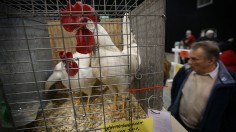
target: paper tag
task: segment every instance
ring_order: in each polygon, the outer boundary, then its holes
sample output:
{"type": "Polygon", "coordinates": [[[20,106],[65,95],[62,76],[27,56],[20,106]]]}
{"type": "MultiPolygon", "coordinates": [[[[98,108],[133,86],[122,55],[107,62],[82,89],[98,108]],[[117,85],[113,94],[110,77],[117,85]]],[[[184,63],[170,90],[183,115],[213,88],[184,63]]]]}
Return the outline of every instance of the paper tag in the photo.
{"type": "Polygon", "coordinates": [[[152,109],[148,109],[148,116],[149,118],[153,118],[153,132],[172,132],[171,121],[171,116],[169,112],[161,111],[154,110],[152,109]]]}
{"type": "Polygon", "coordinates": [[[106,129],[103,123],[102,126],[102,132],[153,132],[153,119],[151,118],[145,118],[147,119],[132,120],[132,126],[130,121],[123,121],[111,123],[106,123],[106,129]]]}

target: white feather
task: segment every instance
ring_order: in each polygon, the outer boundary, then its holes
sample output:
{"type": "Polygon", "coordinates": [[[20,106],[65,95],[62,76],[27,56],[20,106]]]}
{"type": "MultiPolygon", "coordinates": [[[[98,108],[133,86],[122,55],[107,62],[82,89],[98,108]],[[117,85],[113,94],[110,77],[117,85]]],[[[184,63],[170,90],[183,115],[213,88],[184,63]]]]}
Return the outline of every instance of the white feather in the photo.
{"type": "MultiPolygon", "coordinates": [[[[73,58],[79,58],[79,70],[77,74],[75,76],[71,77],[71,75],[69,78],[68,74],[65,69],[63,62],[59,62],[55,67],[53,72],[48,79],[45,84],[45,90],[49,90],[52,85],[56,83],[56,81],[62,81],[63,85],[67,88],[70,88],[71,86],[71,89],[79,92],[80,91],[79,88],[81,88],[81,91],[86,94],[90,97],[92,93],[92,86],[95,84],[96,80],[93,75],[92,68],[89,67],[90,63],[90,55],[88,54],[81,54],[77,52],[73,54],[73,58]]],[[[78,65],[78,60],[76,60],[75,61],[78,65]]]]}
{"type": "MultiPolygon", "coordinates": [[[[133,75],[136,71],[141,62],[140,55],[139,57],[137,45],[134,38],[133,34],[131,34],[130,29],[129,21],[127,16],[125,16],[123,20],[124,20],[125,25],[124,23],[123,30],[123,34],[124,46],[125,44],[123,51],[121,51],[116,47],[111,38],[105,29],[99,24],[94,25],[91,21],[87,23],[87,28],[94,32],[95,42],[99,45],[99,49],[93,55],[91,63],[92,67],[96,67],[98,68],[93,68],[93,72],[96,77],[102,82],[107,85],[108,85],[109,89],[114,93],[120,93],[127,92],[129,85],[128,85],[130,82],[128,76],[129,78],[129,65],[131,68],[131,75],[132,73],[131,82],[133,79],[133,75]],[[131,60],[129,60],[129,56],[131,56],[131,60]],[[129,34],[128,36],[126,35],[129,34]],[[130,50],[131,47],[131,52],[130,50]]],[[[124,102],[125,96],[122,96],[124,102]]]]}

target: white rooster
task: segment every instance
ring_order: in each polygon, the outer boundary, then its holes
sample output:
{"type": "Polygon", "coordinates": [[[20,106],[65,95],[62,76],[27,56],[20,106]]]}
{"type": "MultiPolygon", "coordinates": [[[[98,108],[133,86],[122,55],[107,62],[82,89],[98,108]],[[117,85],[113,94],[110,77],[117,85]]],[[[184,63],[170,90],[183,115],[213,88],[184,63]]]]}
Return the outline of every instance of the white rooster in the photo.
{"type": "MultiPolygon", "coordinates": [[[[85,109],[89,110],[90,97],[92,93],[92,87],[95,83],[96,82],[96,78],[94,78],[92,70],[89,66],[90,64],[90,55],[88,54],[81,54],[77,52],[72,55],[72,53],[71,52],[59,51],[59,55],[61,59],[65,59],[57,64],[55,67],[53,72],[48,79],[45,84],[45,90],[49,90],[52,85],[56,83],[56,81],[62,81],[63,85],[67,88],[71,88],[73,91],[73,95],[74,95],[78,92],[80,92],[79,88],[81,88],[81,91],[86,94],[88,95],[87,106],[87,108],[85,109]],[[79,66],[77,60],[75,60],[75,58],[79,58],[79,66]],[[69,67],[69,70],[65,70],[68,69],[69,67]]],[[[79,104],[80,102],[80,100],[76,100],[75,104],[76,103],[79,104]]]]}
{"type": "Polygon", "coordinates": [[[93,72],[96,77],[102,82],[108,86],[111,91],[114,95],[114,109],[117,110],[117,101],[118,93],[122,95],[122,99],[123,103],[122,108],[122,112],[125,113],[126,101],[128,95],[127,91],[128,93],[129,84],[131,83],[138,67],[141,63],[141,60],[139,55],[138,48],[133,35],[130,30],[130,26],[127,12],[123,19],[123,38],[124,46],[123,51],[120,51],[115,45],[107,32],[100,24],[96,24],[96,25],[91,21],[88,22],[86,26],[90,30],[94,33],[95,40],[98,45],[99,45],[99,49],[92,54],[91,66],[93,67],[93,72]],[[129,80],[130,74],[131,72],[131,82],[129,80]],[[130,67],[130,72],[129,70],[130,67]]]}

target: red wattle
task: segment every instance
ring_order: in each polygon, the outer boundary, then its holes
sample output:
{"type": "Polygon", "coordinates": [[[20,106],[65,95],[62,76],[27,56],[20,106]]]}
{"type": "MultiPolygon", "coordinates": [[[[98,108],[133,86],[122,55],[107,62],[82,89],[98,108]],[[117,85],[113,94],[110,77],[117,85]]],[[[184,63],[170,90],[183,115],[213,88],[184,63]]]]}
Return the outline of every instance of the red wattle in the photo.
{"type": "Polygon", "coordinates": [[[66,72],[71,76],[75,76],[78,72],[78,64],[76,62],[72,61],[66,64],[69,66],[67,67],[65,64],[66,72]],[[69,69],[67,69],[68,67],[69,69]]]}
{"type": "Polygon", "coordinates": [[[93,51],[93,47],[95,44],[95,40],[93,34],[90,30],[86,29],[81,30],[77,31],[76,36],[77,44],[76,51],[82,54],[92,53],[91,52],[93,51]]]}

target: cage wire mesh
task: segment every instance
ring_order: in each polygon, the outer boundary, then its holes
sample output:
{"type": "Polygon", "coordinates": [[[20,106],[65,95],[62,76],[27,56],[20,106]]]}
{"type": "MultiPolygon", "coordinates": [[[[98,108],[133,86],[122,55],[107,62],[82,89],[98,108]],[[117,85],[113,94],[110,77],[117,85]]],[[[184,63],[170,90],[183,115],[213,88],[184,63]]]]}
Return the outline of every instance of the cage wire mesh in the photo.
{"type": "MultiPolygon", "coordinates": [[[[79,1],[71,0],[2,0],[0,6],[0,31],[0,53],[1,97],[2,111],[11,113],[0,117],[7,116],[1,119],[2,130],[31,131],[102,131],[102,123],[106,129],[108,123],[125,120],[131,122],[136,119],[142,119],[147,118],[147,109],[150,107],[154,109],[162,109],[162,89],[155,89],[133,92],[127,92],[131,89],[149,88],[155,86],[163,84],[163,64],[165,41],[165,0],[116,0],[112,1],[104,0],[83,0],[79,1]],[[93,37],[96,41],[91,53],[87,54],[76,54],[70,55],[69,53],[76,53],[76,49],[80,40],[76,35],[82,35],[77,31],[69,32],[64,28],[68,25],[62,23],[62,9],[69,9],[67,16],[81,17],[85,15],[71,11],[74,6],[69,7],[67,3],[74,5],[78,2],[85,4],[90,5],[94,14],[87,14],[90,19],[89,15],[95,15],[97,20],[92,25],[93,37]],[[131,32],[124,33],[124,24],[127,28],[131,28],[131,32]],[[109,34],[103,33],[99,28],[100,26],[106,30],[109,34]],[[123,17],[127,15],[130,21],[124,22],[123,17]],[[56,75],[50,81],[50,77],[55,73],[61,73],[56,75]],[[125,45],[125,40],[133,39],[125,45]],[[136,66],[133,70],[133,64],[136,60],[136,66]],[[106,38],[105,41],[101,41],[100,37],[106,38]],[[111,42],[106,39],[111,38],[111,42]],[[77,68],[72,66],[77,65],[77,68]]],[[[87,12],[87,8],[83,7],[81,12],[87,12]]],[[[83,37],[88,37],[90,42],[91,37],[88,34],[83,37]]]]}

